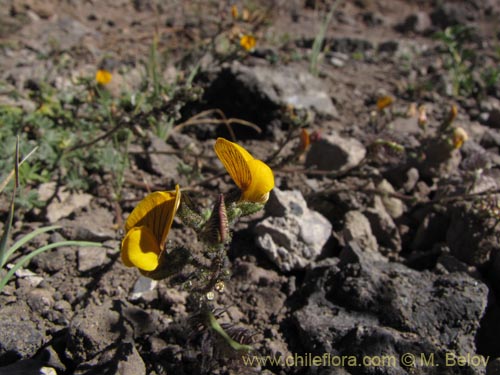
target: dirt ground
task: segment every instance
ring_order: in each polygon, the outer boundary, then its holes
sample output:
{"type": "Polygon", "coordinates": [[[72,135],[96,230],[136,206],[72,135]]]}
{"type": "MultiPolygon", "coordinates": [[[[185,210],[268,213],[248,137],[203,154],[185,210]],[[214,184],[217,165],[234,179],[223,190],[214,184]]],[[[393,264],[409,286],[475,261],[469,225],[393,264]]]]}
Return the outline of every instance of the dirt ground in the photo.
{"type": "MultiPolygon", "coordinates": [[[[293,1],[1,0],[0,23],[0,141],[15,126],[32,145],[52,144],[49,135],[63,128],[83,145],[74,155],[82,162],[26,177],[20,194],[36,194],[39,204],[17,206],[10,243],[44,225],[60,225],[60,229],[42,234],[19,250],[0,272],[3,277],[16,260],[45,244],[63,240],[98,241],[102,246],[86,247],[62,246],[33,257],[0,292],[0,374],[414,374],[500,374],[499,316],[500,248],[498,221],[500,122],[500,2],[495,0],[449,1],[419,0],[293,1]],[[232,228],[232,242],[225,247],[221,275],[225,289],[214,290],[207,304],[232,340],[253,346],[251,351],[236,350],[201,316],[193,285],[195,268],[182,271],[167,280],[154,281],[123,265],[120,255],[123,225],[133,208],[149,191],[173,189],[178,183],[199,207],[211,208],[220,192],[227,193],[235,186],[212,151],[216,137],[236,138],[255,158],[266,161],[274,171],[276,189],[262,211],[242,218],[232,228]],[[127,112],[127,103],[141,102],[140,92],[155,90],[144,83],[150,71],[153,50],[160,63],[155,72],[173,86],[156,107],[127,112]],[[42,106],[73,90],[81,76],[91,81],[85,97],[91,102],[105,91],[109,112],[87,114],[92,106],[68,100],[49,113],[42,106]],[[132,135],[126,153],[128,163],[120,175],[113,166],[102,167],[106,145],[113,144],[108,163],[119,165],[123,128],[132,135]],[[113,73],[111,82],[95,89],[94,76],[100,67],[113,73]],[[167,138],[162,136],[151,118],[172,118],[167,138]],[[61,113],[88,120],[90,131],[68,127],[72,120],[61,113]],[[254,35],[257,45],[248,51],[238,43],[242,34],[254,35]],[[51,119],[51,132],[27,115],[38,112],[51,119]],[[9,112],[25,116],[22,125],[11,126],[9,112]],[[320,43],[316,69],[314,63],[315,40],[320,43]],[[70,185],[82,177],[84,185],[70,185]],[[324,39],[317,40],[326,24],[324,39]]],[[[200,255],[205,250],[195,231],[176,218],[168,237],[170,248],[182,247],[200,255]]],[[[11,190],[4,190],[0,200],[1,222],[7,222],[11,190]]],[[[2,158],[2,181],[10,171],[11,143],[2,158]]]]}

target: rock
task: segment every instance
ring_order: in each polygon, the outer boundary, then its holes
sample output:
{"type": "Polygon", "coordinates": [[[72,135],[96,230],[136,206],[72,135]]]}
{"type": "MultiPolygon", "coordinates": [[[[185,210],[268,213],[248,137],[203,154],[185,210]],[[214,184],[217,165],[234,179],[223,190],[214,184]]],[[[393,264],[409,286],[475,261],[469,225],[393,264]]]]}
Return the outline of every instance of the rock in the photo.
{"type": "Polygon", "coordinates": [[[85,193],[71,193],[62,188],[56,193],[56,182],[48,182],[40,185],[38,192],[40,200],[43,201],[51,200],[46,209],[47,211],[47,218],[50,223],[56,223],[62,218],[69,216],[77,210],[88,206],[93,197],[89,194],[85,193]],[[56,195],[55,199],[52,198],[56,195]]]}
{"type": "Polygon", "coordinates": [[[347,171],[357,166],[364,158],[366,154],[366,149],[359,141],[353,138],[346,138],[342,137],[336,133],[321,135],[321,139],[312,143],[306,158],[306,167],[310,168],[315,167],[320,170],[336,171],[342,173],[347,171]]]}
{"type": "MultiPolygon", "coordinates": [[[[436,363],[443,367],[446,353],[451,352],[458,355],[473,355],[476,351],[475,340],[487,302],[488,289],[484,284],[463,273],[453,273],[446,275],[437,275],[427,271],[419,272],[408,268],[401,264],[383,261],[378,253],[363,251],[357,244],[351,243],[341,253],[341,262],[336,266],[310,270],[299,293],[305,293],[303,306],[292,313],[292,322],[296,327],[304,352],[329,353],[357,357],[386,355],[394,357],[394,363],[389,366],[378,367],[376,372],[360,371],[357,363],[344,366],[348,372],[367,374],[400,374],[409,370],[399,360],[404,353],[434,355],[436,363]]],[[[449,369],[458,373],[475,373],[472,365],[468,365],[467,372],[461,372],[458,366],[449,369]]]]}
{"type": "Polygon", "coordinates": [[[332,51],[339,52],[347,54],[351,54],[355,52],[366,52],[373,49],[374,45],[370,41],[363,39],[352,38],[346,37],[340,37],[338,38],[334,38],[326,42],[332,51]]]}
{"type": "Polygon", "coordinates": [[[255,229],[257,236],[257,244],[266,254],[281,270],[286,272],[296,269],[303,269],[320,254],[324,246],[331,235],[332,226],[328,220],[317,212],[310,210],[300,191],[282,191],[275,187],[271,193],[268,204],[270,212],[276,216],[271,216],[258,223],[255,229]]]}
{"type": "Polygon", "coordinates": [[[117,342],[115,345],[100,352],[93,358],[87,362],[79,363],[74,372],[75,375],[84,375],[89,374],[89,368],[99,368],[99,373],[103,374],[138,375],[146,375],[146,368],[143,360],[132,342],[117,342]]]}
{"type": "Polygon", "coordinates": [[[58,51],[69,51],[73,49],[82,48],[86,38],[91,38],[96,41],[100,38],[100,34],[93,28],[88,27],[78,21],[73,17],[60,15],[60,17],[52,17],[48,20],[41,20],[38,22],[34,22],[22,29],[21,35],[30,49],[39,53],[48,54],[57,46],[58,51]],[[33,40],[33,35],[37,35],[40,37],[33,40]]]}
{"type": "Polygon", "coordinates": [[[92,207],[78,215],[72,220],[62,220],[60,223],[63,227],[61,231],[67,239],[76,240],[100,242],[116,238],[116,230],[113,226],[114,220],[113,214],[107,209],[99,207],[95,208],[92,207]]]}
{"type": "Polygon", "coordinates": [[[454,173],[457,173],[461,158],[460,150],[453,149],[448,140],[443,138],[431,138],[422,142],[422,150],[424,157],[418,163],[418,168],[420,176],[424,179],[428,179],[448,177],[454,173]]]}
{"type": "Polygon", "coordinates": [[[331,64],[336,67],[340,68],[344,66],[349,60],[350,59],[348,54],[343,53],[339,52],[331,52],[327,55],[331,64]]]}
{"type": "Polygon", "coordinates": [[[27,359],[33,357],[38,350],[48,339],[43,326],[35,319],[30,309],[26,303],[22,301],[18,301],[17,303],[4,306],[0,309],[0,363],[8,363],[18,359],[27,359]]]}
{"type": "Polygon", "coordinates": [[[404,22],[396,27],[400,32],[407,33],[411,32],[421,34],[425,33],[431,29],[432,23],[431,19],[427,12],[420,11],[410,15],[406,18],[404,22]]]}
{"type": "Polygon", "coordinates": [[[465,3],[459,2],[445,1],[447,2],[440,3],[430,15],[432,21],[434,25],[442,29],[450,26],[459,25],[465,25],[470,24],[470,21],[478,17],[477,8],[469,2],[465,3]]]}
{"type": "Polygon", "coordinates": [[[167,178],[171,184],[179,183],[180,175],[179,177],[178,168],[182,161],[175,155],[175,151],[173,147],[165,142],[165,141],[150,133],[149,136],[151,143],[148,149],[148,156],[149,158],[151,171],[160,176],[167,178]]]}
{"type": "Polygon", "coordinates": [[[112,301],[106,300],[101,306],[91,305],[77,313],[73,318],[69,326],[67,346],[74,361],[78,363],[83,363],[89,361],[107,348],[115,345],[119,342],[125,340],[126,337],[131,335],[129,326],[126,326],[120,314],[117,310],[118,306],[114,306],[112,301]]]}
{"type": "Polygon", "coordinates": [[[87,272],[97,268],[101,267],[106,263],[107,257],[106,250],[101,247],[79,247],[77,251],[78,267],[78,271],[83,272],[87,272]]]}
{"type": "Polygon", "coordinates": [[[40,269],[50,274],[56,273],[64,269],[65,266],[72,263],[76,260],[76,253],[74,247],[60,247],[42,253],[36,256],[30,263],[40,269]]]}
{"type": "Polygon", "coordinates": [[[16,271],[15,274],[18,283],[26,284],[29,288],[30,287],[36,288],[44,279],[43,277],[38,275],[30,270],[21,268],[16,271]],[[22,282],[20,281],[23,280],[22,282]]]}
{"type": "Polygon", "coordinates": [[[490,262],[492,254],[495,254],[500,246],[500,240],[494,231],[485,232],[488,225],[485,219],[474,213],[471,208],[466,205],[454,206],[451,210],[451,220],[446,235],[446,241],[450,249],[452,254],[460,260],[470,265],[479,266],[484,266],[490,262]]]}
{"type": "Polygon", "coordinates": [[[436,212],[430,212],[428,213],[420,213],[418,216],[414,217],[415,221],[420,223],[414,236],[410,247],[414,250],[425,251],[430,251],[435,243],[444,242],[446,239],[446,233],[449,223],[449,216],[436,212]]]}
{"type": "Polygon", "coordinates": [[[500,129],[500,109],[498,108],[493,108],[489,113],[486,121],[486,125],[492,128],[496,129],[500,129]]]}
{"type": "Polygon", "coordinates": [[[402,242],[398,229],[391,216],[383,203],[383,199],[378,196],[374,196],[374,203],[372,207],[368,207],[363,213],[369,221],[371,229],[379,245],[388,249],[393,252],[401,252],[402,242]]]}
{"type": "Polygon", "coordinates": [[[376,252],[378,248],[377,240],[373,234],[369,220],[359,211],[348,211],[344,218],[344,226],[341,233],[344,245],[352,241],[357,243],[363,251],[369,251],[376,252]]]}
{"type": "Polygon", "coordinates": [[[391,217],[395,219],[401,217],[404,212],[404,205],[401,200],[390,195],[395,193],[395,191],[391,184],[387,180],[383,179],[376,187],[378,191],[383,193],[381,200],[387,212],[391,217]]]}
{"type": "Polygon", "coordinates": [[[406,178],[404,182],[403,187],[406,192],[410,192],[413,191],[416,185],[419,180],[419,174],[418,169],[414,168],[410,168],[406,173],[406,178]]]}
{"type": "Polygon", "coordinates": [[[46,289],[40,288],[36,288],[30,291],[29,291],[26,297],[26,301],[30,308],[34,311],[40,314],[46,313],[54,307],[55,301],[52,292],[46,289]]]}
{"type": "Polygon", "coordinates": [[[135,283],[129,297],[131,301],[137,300],[143,297],[146,301],[150,301],[157,298],[158,295],[155,289],[158,283],[156,280],[142,276],[140,276],[135,283]]]}
{"type": "Polygon", "coordinates": [[[295,107],[313,111],[325,117],[337,117],[338,113],[330,97],[327,86],[323,82],[306,71],[295,66],[283,66],[278,70],[269,66],[245,66],[237,62],[222,69],[205,93],[205,97],[210,107],[221,108],[228,117],[233,116],[247,119],[255,123],[268,124],[274,116],[274,112],[287,105],[291,105],[295,107]],[[230,96],[225,95],[229,90],[230,96]]]}
{"type": "Polygon", "coordinates": [[[0,375],[58,375],[55,369],[50,367],[46,367],[43,362],[31,359],[27,359],[25,360],[21,360],[7,366],[0,367],[0,375]]]}

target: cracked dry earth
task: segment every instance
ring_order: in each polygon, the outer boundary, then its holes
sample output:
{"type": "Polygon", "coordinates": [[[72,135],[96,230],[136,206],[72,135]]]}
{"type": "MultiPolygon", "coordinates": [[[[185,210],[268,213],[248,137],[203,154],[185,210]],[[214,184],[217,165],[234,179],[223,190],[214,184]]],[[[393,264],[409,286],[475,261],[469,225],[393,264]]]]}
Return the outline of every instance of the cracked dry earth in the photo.
{"type": "MultiPolygon", "coordinates": [[[[195,84],[203,89],[203,97],[181,109],[181,123],[204,110],[218,108],[227,116],[255,123],[261,131],[234,126],[237,139],[257,158],[271,162],[277,182],[264,211],[243,219],[236,225],[228,252],[230,277],[223,292],[217,294],[213,306],[221,312],[220,321],[252,333],[253,351],[246,358],[228,349],[214,333],[193,326],[187,289],[141,277],[137,270],[123,266],[119,253],[123,221],[147,191],[141,181],[170,190],[176,183],[189,187],[200,203],[209,208],[219,191],[227,192],[233,184],[228,178],[211,179],[223,170],[212,149],[217,136],[228,136],[226,127],[200,124],[173,130],[166,143],[149,132],[131,148],[131,167],[127,170],[122,202],[117,205],[110,200],[110,176],[95,176],[99,186],[87,191],[63,192],[44,209],[16,218],[15,234],[55,222],[62,230],[39,237],[33,246],[66,239],[102,241],[104,247],[88,248],[59,247],[36,257],[0,292],[0,374],[370,374],[500,374],[499,313],[500,247],[496,223],[500,135],[500,85],[498,79],[485,86],[480,71],[498,66],[500,2],[494,0],[444,1],[360,0],[339,2],[327,31],[317,77],[309,72],[311,48],[331,1],[261,1],[249,2],[116,0],[98,1],[72,1],[4,0],[0,9],[0,106],[16,106],[27,112],[37,110],[28,93],[38,81],[62,90],[72,84],[72,77],[93,74],[103,59],[113,60],[113,80],[108,89],[116,98],[123,89],[137,90],[154,33],[160,34],[158,48],[170,58],[162,73],[170,79],[199,63],[195,84]],[[229,14],[232,3],[255,10],[266,21],[256,32],[256,51],[223,61],[200,47],[202,39],[217,36],[216,20],[229,14]],[[472,76],[474,90],[468,95],[455,95],[443,45],[433,35],[455,24],[471,26],[474,36],[467,45],[477,55],[472,76]],[[271,161],[290,130],[283,114],[292,107],[308,118],[308,132],[315,135],[308,152],[300,158],[291,158],[298,137],[271,161]],[[466,130],[469,140],[449,153],[438,132],[454,104],[458,112],[452,124],[466,130]],[[178,170],[179,162],[194,162],[186,147],[195,148],[202,177],[194,183],[178,170]],[[426,108],[427,128],[424,133],[411,106],[426,108]],[[395,100],[387,110],[377,110],[377,100],[387,94],[395,100]],[[405,148],[379,147],[382,141],[405,148]],[[327,359],[327,363],[311,361],[316,356],[327,359]],[[27,95],[12,96],[13,89],[27,95]]],[[[174,244],[198,246],[194,234],[175,221],[169,237],[174,244]]],[[[41,199],[53,196],[57,181],[35,186],[41,199]]],[[[1,197],[2,223],[7,216],[8,197],[1,197]]]]}

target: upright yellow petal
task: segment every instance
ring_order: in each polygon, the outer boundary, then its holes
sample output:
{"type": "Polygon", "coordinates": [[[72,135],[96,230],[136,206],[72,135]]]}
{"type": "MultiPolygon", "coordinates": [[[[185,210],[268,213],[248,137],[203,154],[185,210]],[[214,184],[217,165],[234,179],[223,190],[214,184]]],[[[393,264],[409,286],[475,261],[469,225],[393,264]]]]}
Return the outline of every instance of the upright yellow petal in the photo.
{"type": "Polygon", "coordinates": [[[253,160],[252,155],[242,147],[223,138],[218,138],[214,147],[216,154],[235,183],[241,190],[246,190],[251,184],[252,177],[247,161],[253,160]]]}
{"type": "Polygon", "coordinates": [[[164,243],[173,222],[174,217],[180,203],[181,193],[177,184],[175,191],[154,192],[148,195],[137,205],[128,218],[125,225],[125,231],[128,232],[134,227],[143,226],[148,227],[151,231],[156,239],[160,248],[164,243]]]}
{"type": "Polygon", "coordinates": [[[249,187],[243,191],[242,200],[260,203],[265,203],[269,197],[269,193],[274,187],[274,176],[270,166],[259,160],[254,159],[247,162],[250,170],[251,171],[252,181],[249,187]]]}
{"type": "Polygon", "coordinates": [[[152,271],[158,267],[161,250],[159,244],[153,232],[147,226],[140,226],[138,227],[134,227],[128,231],[122,242],[121,255],[123,263],[128,267],[134,266],[145,271],[152,271]]]}

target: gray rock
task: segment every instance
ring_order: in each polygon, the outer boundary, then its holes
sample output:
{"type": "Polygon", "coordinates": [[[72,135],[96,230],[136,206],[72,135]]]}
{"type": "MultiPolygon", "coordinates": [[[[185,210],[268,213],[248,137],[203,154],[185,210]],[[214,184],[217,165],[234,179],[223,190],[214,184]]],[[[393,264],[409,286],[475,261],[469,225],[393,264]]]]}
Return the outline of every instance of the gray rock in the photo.
{"type": "Polygon", "coordinates": [[[38,350],[48,339],[45,333],[44,326],[39,324],[32,314],[30,309],[26,303],[22,301],[18,301],[17,303],[3,306],[0,311],[0,358],[7,356],[12,359],[27,359],[33,357],[38,350]]]}
{"type": "Polygon", "coordinates": [[[45,201],[56,196],[56,199],[52,199],[46,208],[47,212],[47,218],[50,223],[56,223],[62,218],[67,217],[80,208],[87,207],[92,199],[92,195],[85,193],[71,193],[65,190],[64,188],[56,192],[56,182],[48,182],[40,185],[38,192],[40,200],[45,201]]]}
{"type": "Polygon", "coordinates": [[[372,207],[368,207],[363,213],[368,218],[373,234],[376,238],[378,244],[382,247],[388,248],[391,252],[400,252],[402,245],[401,238],[397,227],[388,211],[383,203],[383,199],[378,196],[374,196],[374,203],[372,207]]]}
{"type": "Polygon", "coordinates": [[[404,182],[403,187],[406,192],[412,192],[416,185],[419,180],[419,174],[418,169],[414,168],[410,168],[406,173],[406,178],[404,182]]]}
{"type": "Polygon", "coordinates": [[[343,243],[346,244],[352,241],[357,243],[363,251],[369,251],[376,252],[378,248],[377,240],[373,234],[370,222],[366,216],[360,211],[348,211],[344,218],[344,226],[342,230],[342,235],[343,243]]]}
{"type": "Polygon", "coordinates": [[[420,11],[415,13],[408,16],[402,24],[397,27],[399,31],[404,32],[412,32],[421,34],[426,32],[432,27],[432,22],[430,17],[427,12],[420,11]]]}
{"type": "Polygon", "coordinates": [[[307,71],[295,66],[283,66],[278,69],[267,66],[258,66],[248,67],[235,62],[228,68],[222,70],[211,88],[207,91],[212,98],[220,95],[220,90],[232,89],[231,104],[238,103],[242,106],[242,113],[263,108],[277,109],[285,105],[292,105],[297,108],[308,109],[327,117],[338,117],[338,113],[332,101],[326,86],[322,81],[312,75],[307,71]]]}
{"type": "Polygon", "coordinates": [[[129,297],[131,301],[146,297],[147,302],[157,298],[158,295],[155,289],[158,283],[156,280],[142,276],[140,276],[135,283],[129,297]]]}
{"type": "Polygon", "coordinates": [[[451,220],[446,235],[446,241],[450,249],[452,254],[460,260],[470,265],[479,266],[483,266],[489,263],[492,255],[496,253],[500,247],[500,240],[494,231],[485,232],[485,227],[487,227],[485,220],[478,215],[473,213],[471,208],[466,205],[452,207],[451,213],[451,220]]]}
{"type": "Polygon", "coordinates": [[[0,375],[57,375],[56,369],[44,366],[44,362],[31,359],[27,359],[25,360],[21,360],[7,366],[0,367],[0,375]]]}
{"type": "Polygon", "coordinates": [[[55,301],[53,295],[53,293],[46,289],[40,288],[36,288],[30,291],[29,291],[26,297],[26,300],[31,309],[41,314],[46,313],[54,307],[55,301]]]}
{"type": "MultiPolygon", "coordinates": [[[[453,273],[446,275],[437,275],[426,271],[420,272],[408,268],[401,264],[383,261],[377,253],[363,251],[355,243],[351,243],[341,252],[339,265],[308,271],[302,292],[308,294],[307,303],[292,314],[292,319],[297,329],[304,351],[321,352],[358,357],[387,355],[394,358],[395,362],[388,366],[377,367],[376,372],[370,367],[345,366],[349,372],[364,374],[400,374],[410,370],[399,361],[403,353],[434,355],[435,362],[444,367],[444,356],[449,352],[464,355],[476,353],[475,340],[487,302],[488,289],[484,284],[463,273],[453,273]]],[[[457,366],[449,369],[455,373],[480,373],[481,369],[466,366],[467,371],[463,371],[457,366]]]]}
{"type": "Polygon", "coordinates": [[[148,153],[151,170],[158,175],[167,178],[171,181],[175,181],[175,183],[179,183],[179,177],[178,168],[181,162],[181,161],[175,154],[175,149],[163,140],[152,134],[148,134],[151,142],[148,150],[149,154],[148,153]]]}
{"type": "Polygon", "coordinates": [[[79,364],[78,365],[74,372],[75,375],[84,375],[89,374],[89,368],[98,368],[100,373],[104,374],[137,375],[145,375],[146,371],[145,364],[133,343],[129,342],[117,342],[114,346],[104,350],[90,360],[79,364]]]}
{"type": "Polygon", "coordinates": [[[393,187],[388,181],[384,179],[375,188],[383,194],[381,200],[387,212],[391,217],[395,219],[401,217],[404,212],[404,205],[401,200],[390,195],[391,194],[395,193],[395,189],[393,187]]]}
{"type": "Polygon", "coordinates": [[[102,242],[107,240],[114,239],[116,235],[116,231],[113,227],[114,218],[112,213],[109,209],[92,207],[86,211],[76,216],[74,220],[62,220],[60,224],[63,227],[62,232],[67,239],[75,240],[92,241],[102,242]]]}
{"type": "Polygon", "coordinates": [[[113,306],[112,301],[106,300],[101,306],[91,305],[77,313],[73,318],[69,326],[68,339],[68,348],[75,362],[80,363],[86,362],[90,360],[110,346],[114,345],[126,337],[130,335],[129,326],[124,325],[123,319],[113,306]]]}
{"type": "Polygon", "coordinates": [[[96,269],[103,266],[106,262],[107,256],[105,248],[99,247],[79,247],[77,251],[78,267],[78,271],[83,272],[87,272],[91,270],[96,269]]]}
{"type": "Polygon", "coordinates": [[[364,158],[366,154],[366,149],[360,142],[353,138],[345,138],[334,132],[322,135],[320,140],[312,143],[306,159],[306,167],[315,167],[320,170],[337,171],[341,173],[356,167],[364,158]]]}
{"type": "Polygon", "coordinates": [[[330,222],[323,215],[309,209],[300,191],[282,191],[276,188],[271,193],[268,210],[275,216],[271,216],[258,223],[255,229],[257,236],[256,240],[258,245],[275,264],[283,271],[288,271],[304,268],[320,254],[331,234],[332,227],[330,222]]]}

